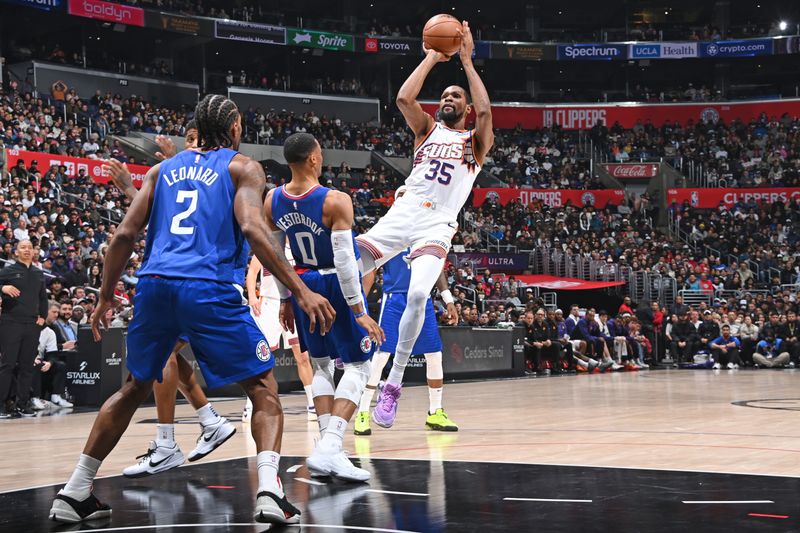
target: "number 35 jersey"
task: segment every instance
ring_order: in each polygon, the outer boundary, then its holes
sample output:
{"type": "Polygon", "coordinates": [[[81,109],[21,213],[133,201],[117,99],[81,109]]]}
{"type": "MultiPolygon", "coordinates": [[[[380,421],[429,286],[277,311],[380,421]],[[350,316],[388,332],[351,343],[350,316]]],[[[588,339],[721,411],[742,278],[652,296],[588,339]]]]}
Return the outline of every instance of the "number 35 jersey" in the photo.
{"type": "Polygon", "coordinates": [[[405,182],[408,191],[421,198],[433,202],[436,210],[447,211],[457,214],[466,202],[481,167],[474,154],[474,130],[463,131],[450,129],[436,121],[433,128],[415,150],[412,170],[405,182]]]}
{"type": "Polygon", "coordinates": [[[246,263],[248,246],[233,211],[235,188],[229,172],[229,164],[237,152],[226,147],[206,152],[186,150],[161,163],[153,194],[143,265],[138,274],[184,279],[200,279],[231,283],[242,283],[242,268],[246,263]]]}
{"type": "MultiPolygon", "coordinates": [[[[272,195],[272,218],[276,226],[285,233],[295,264],[295,270],[321,270],[335,268],[331,239],[331,230],[323,223],[323,206],[330,189],[320,185],[316,185],[301,195],[292,195],[285,190],[284,186],[279,187],[272,195]]],[[[356,258],[360,258],[358,249],[353,241],[356,258]]]]}

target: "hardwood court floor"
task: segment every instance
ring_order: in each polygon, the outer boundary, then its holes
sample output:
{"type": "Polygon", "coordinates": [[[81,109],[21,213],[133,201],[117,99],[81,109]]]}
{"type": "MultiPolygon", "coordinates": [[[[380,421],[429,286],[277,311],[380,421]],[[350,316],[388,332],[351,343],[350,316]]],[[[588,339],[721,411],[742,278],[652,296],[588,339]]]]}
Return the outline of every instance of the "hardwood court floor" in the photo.
{"type": "MultiPolygon", "coordinates": [[[[407,387],[401,400],[397,425],[389,431],[373,426],[372,437],[347,436],[344,447],[356,456],[378,458],[475,461],[755,474],[800,477],[800,426],[797,422],[800,400],[797,384],[800,371],[704,371],[671,370],[603,375],[584,375],[451,384],[445,386],[444,403],[449,415],[461,426],[458,433],[427,432],[423,425],[428,402],[426,387],[407,387]]],[[[64,482],[73,468],[96,413],[80,413],[0,422],[0,492],[64,482]]],[[[146,449],[155,432],[155,408],[141,408],[118,446],[103,464],[99,476],[117,475],[146,449]]],[[[286,415],[283,455],[302,456],[309,454],[316,436],[316,423],[306,422],[303,395],[283,396],[286,415]]],[[[201,463],[255,455],[255,446],[239,422],[237,435],[201,463]]],[[[189,405],[178,405],[176,437],[185,454],[192,450],[199,429],[189,405]]],[[[238,421],[242,400],[215,401],[218,412],[238,421]]]]}

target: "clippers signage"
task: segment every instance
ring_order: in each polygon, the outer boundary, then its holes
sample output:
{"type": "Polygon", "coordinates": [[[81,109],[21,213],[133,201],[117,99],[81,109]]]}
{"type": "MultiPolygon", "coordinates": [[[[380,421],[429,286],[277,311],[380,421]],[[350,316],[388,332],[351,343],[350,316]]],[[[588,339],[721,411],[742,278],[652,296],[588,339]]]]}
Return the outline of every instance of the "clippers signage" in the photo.
{"type": "Polygon", "coordinates": [[[626,59],[626,45],[602,44],[573,44],[569,45],[558,45],[558,60],[615,60],[626,59]]]}
{"type": "Polygon", "coordinates": [[[316,48],[341,51],[354,51],[354,37],[349,34],[345,34],[292,28],[288,28],[286,40],[288,45],[310,48],[316,48]]]}
{"type": "Polygon", "coordinates": [[[603,165],[609,174],[613,177],[619,179],[648,179],[656,177],[659,172],[659,164],[655,163],[638,164],[636,163],[623,163],[621,164],[607,164],[603,165]]]}
{"type": "Polygon", "coordinates": [[[215,38],[251,42],[265,44],[273,44],[286,45],[286,29],[282,27],[256,23],[228,20],[215,20],[215,38]]]}
{"type": "Polygon", "coordinates": [[[720,41],[701,43],[700,48],[700,55],[703,57],[746,57],[766,55],[772,54],[773,44],[771,39],[753,39],[749,40],[742,40],[720,41]]]}
{"type": "MultiPolygon", "coordinates": [[[[18,150],[7,150],[7,164],[9,169],[16,165],[21,159],[29,168],[34,160],[38,161],[38,166],[43,176],[52,165],[65,166],[67,175],[71,178],[77,176],[80,170],[84,170],[86,174],[96,183],[105,184],[111,181],[109,177],[102,173],[102,160],[68,157],[51,154],[18,150]]],[[[128,164],[128,169],[130,170],[134,186],[140,188],[144,177],[150,167],[144,165],[128,164]]]]}
{"type": "Polygon", "coordinates": [[[693,207],[704,209],[713,209],[718,207],[721,203],[730,208],[739,203],[775,203],[779,202],[787,203],[793,199],[800,200],[800,188],[766,188],[752,189],[730,188],[685,188],[681,189],[667,189],[667,201],[668,207],[674,202],[681,206],[686,201],[693,207]]]}
{"type": "Polygon", "coordinates": [[[14,4],[26,7],[29,7],[45,11],[63,10],[64,4],[64,0],[4,0],[8,3],[14,4]]]}
{"type": "MultiPolygon", "coordinates": [[[[779,118],[783,115],[800,116],[800,99],[788,99],[736,102],[718,102],[659,104],[627,104],[555,105],[505,103],[492,104],[493,123],[496,128],[513,129],[519,126],[529,129],[538,129],[557,125],[565,129],[573,130],[590,129],[597,123],[610,127],[618,122],[623,128],[632,128],[639,122],[643,124],[651,123],[656,127],[677,122],[684,125],[692,123],[741,120],[746,123],[758,119],[762,113],[769,117],[779,118]]],[[[438,103],[427,101],[422,103],[423,109],[433,116],[438,109],[438,103]]],[[[473,114],[467,118],[468,127],[475,123],[473,114]]]]}
{"type": "Polygon", "coordinates": [[[687,42],[683,43],[675,42],[663,42],[661,43],[651,43],[631,44],[629,47],[629,59],[671,59],[694,58],[698,57],[698,44],[695,42],[687,42]]]}
{"type": "Polygon", "coordinates": [[[576,206],[592,205],[601,208],[607,205],[621,205],[625,200],[624,191],[620,189],[586,190],[525,189],[490,188],[474,188],[473,193],[473,207],[481,207],[486,200],[499,202],[502,206],[514,201],[519,201],[524,205],[540,200],[550,207],[561,207],[569,203],[576,206]]]}
{"type": "Polygon", "coordinates": [[[616,282],[597,282],[589,281],[573,278],[564,278],[547,275],[522,275],[517,277],[518,281],[528,286],[534,286],[546,289],[555,290],[590,290],[595,289],[608,288],[625,284],[626,282],[622,281],[616,282]]]}
{"type": "Polygon", "coordinates": [[[99,0],[69,0],[68,9],[69,14],[72,15],[95,19],[121,24],[144,27],[144,10],[140,8],[99,0]]]}
{"type": "Polygon", "coordinates": [[[369,53],[376,53],[398,55],[420,55],[422,50],[419,40],[407,39],[379,38],[364,38],[364,44],[363,51],[369,53]]]}

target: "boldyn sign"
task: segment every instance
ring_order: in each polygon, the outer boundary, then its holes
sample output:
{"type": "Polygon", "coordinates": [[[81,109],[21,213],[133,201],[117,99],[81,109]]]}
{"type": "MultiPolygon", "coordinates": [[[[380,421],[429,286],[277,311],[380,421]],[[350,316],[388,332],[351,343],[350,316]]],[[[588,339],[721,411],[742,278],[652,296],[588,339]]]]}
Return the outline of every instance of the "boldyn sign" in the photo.
{"type": "Polygon", "coordinates": [[[558,60],[615,60],[626,59],[626,45],[600,44],[572,44],[570,45],[558,45],[558,60]]]}

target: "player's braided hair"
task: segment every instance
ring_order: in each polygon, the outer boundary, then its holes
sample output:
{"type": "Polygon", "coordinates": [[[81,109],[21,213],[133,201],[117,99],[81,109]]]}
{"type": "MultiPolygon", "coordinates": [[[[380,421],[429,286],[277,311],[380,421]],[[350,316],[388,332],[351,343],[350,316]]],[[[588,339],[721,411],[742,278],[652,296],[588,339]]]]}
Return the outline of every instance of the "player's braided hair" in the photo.
{"type": "Polygon", "coordinates": [[[202,149],[210,149],[233,146],[233,140],[230,135],[231,125],[237,120],[239,113],[237,106],[232,100],[221,95],[209,94],[198,103],[195,110],[195,119],[198,130],[198,147],[202,149]]]}

